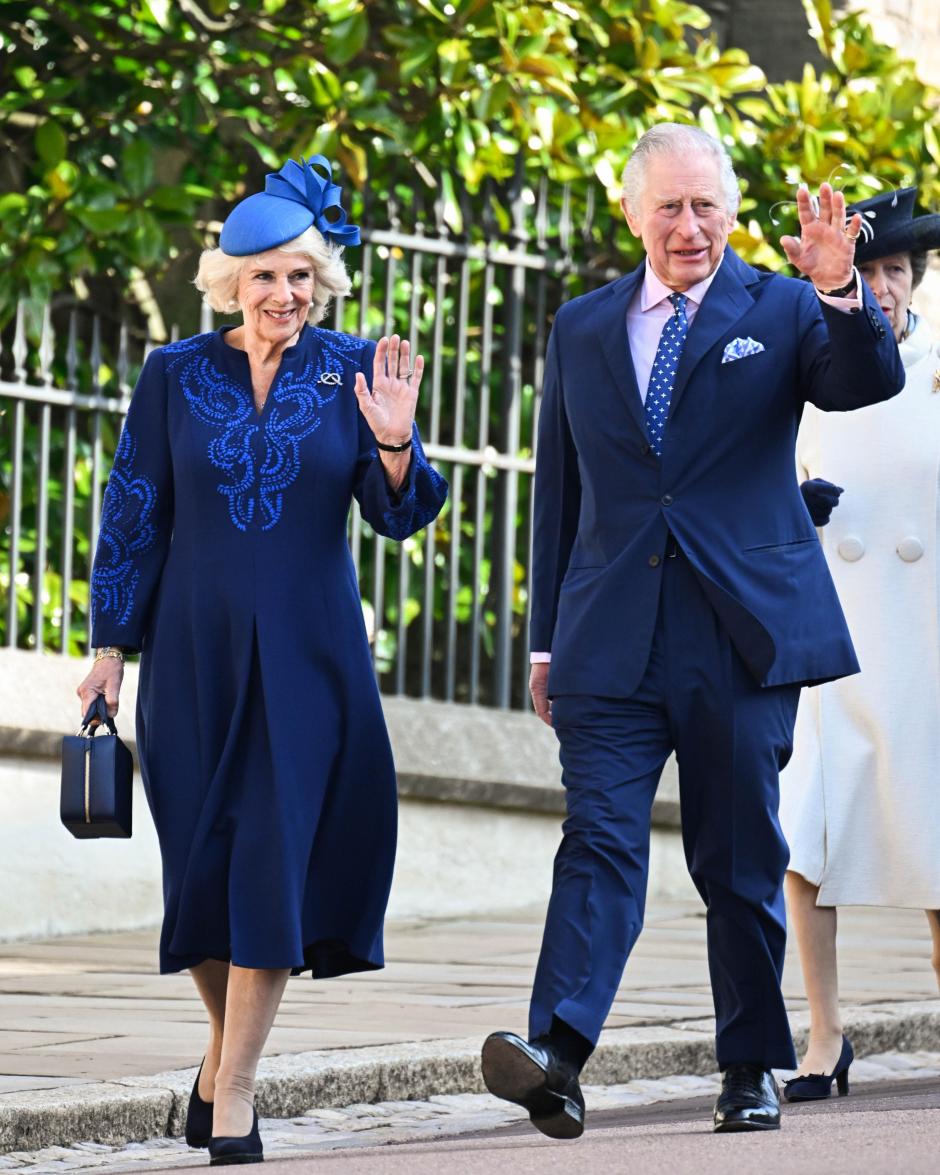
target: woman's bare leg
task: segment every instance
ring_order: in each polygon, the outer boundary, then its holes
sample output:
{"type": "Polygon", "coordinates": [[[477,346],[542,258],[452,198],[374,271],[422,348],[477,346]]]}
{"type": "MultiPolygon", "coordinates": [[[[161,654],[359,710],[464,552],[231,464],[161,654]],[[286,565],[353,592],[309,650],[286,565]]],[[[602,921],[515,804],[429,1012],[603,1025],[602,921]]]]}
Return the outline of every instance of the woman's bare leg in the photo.
{"type": "Polygon", "coordinates": [[[932,936],[932,964],[937,978],[938,986],[940,988],[940,911],[936,910],[927,910],[926,913],[932,936]]]}
{"type": "Polygon", "coordinates": [[[213,1135],[217,1137],[243,1137],[251,1131],[256,1069],[271,1028],[289,976],[289,970],[277,970],[241,968],[233,964],[229,970],[221,1059],[215,1080],[214,1095],[213,1135]]]}
{"type": "Polygon", "coordinates": [[[206,1047],[205,1058],[199,1080],[199,1095],[207,1102],[213,1102],[215,1079],[221,1058],[229,968],[229,963],[212,959],[208,959],[189,970],[209,1016],[209,1041],[206,1047]]]}
{"type": "Polygon", "coordinates": [[[809,882],[799,874],[789,871],[786,875],[786,893],[790,919],[795,931],[810,1014],[810,1031],[808,1048],[798,1070],[800,1074],[819,1074],[832,1072],[839,1060],[842,1038],[842,1024],[839,1006],[836,946],[837,913],[835,908],[817,906],[818,887],[809,882]]]}

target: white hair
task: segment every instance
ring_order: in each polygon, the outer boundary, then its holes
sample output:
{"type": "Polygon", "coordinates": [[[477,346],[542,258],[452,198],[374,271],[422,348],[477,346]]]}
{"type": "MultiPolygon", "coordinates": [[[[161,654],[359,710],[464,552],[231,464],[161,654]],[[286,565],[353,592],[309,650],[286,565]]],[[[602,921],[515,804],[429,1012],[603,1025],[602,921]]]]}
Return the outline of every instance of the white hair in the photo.
{"type": "Polygon", "coordinates": [[[633,210],[638,209],[645,185],[647,164],[651,156],[701,154],[711,155],[718,164],[727,211],[732,215],[736,214],[741,198],[740,188],[730,156],[721,142],[697,127],[685,124],[661,123],[650,128],[636,144],[624,168],[622,178],[622,194],[628,206],[633,210]]]}
{"type": "MultiPolygon", "coordinates": [[[[277,247],[278,251],[287,254],[300,254],[308,259],[313,270],[313,296],[306,320],[312,325],[322,321],[331,298],[349,295],[351,282],[342,258],[343,247],[328,242],[317,229],[310,227],[297,237],[277,247]]],[[[245,266],[256,260],[257,256],[230,256],[217,247],[202,251],[194,283],[203,296],[203,301],[218,313],[235,313],[239,308],[237,294],[239,279],[245,266]]]]}

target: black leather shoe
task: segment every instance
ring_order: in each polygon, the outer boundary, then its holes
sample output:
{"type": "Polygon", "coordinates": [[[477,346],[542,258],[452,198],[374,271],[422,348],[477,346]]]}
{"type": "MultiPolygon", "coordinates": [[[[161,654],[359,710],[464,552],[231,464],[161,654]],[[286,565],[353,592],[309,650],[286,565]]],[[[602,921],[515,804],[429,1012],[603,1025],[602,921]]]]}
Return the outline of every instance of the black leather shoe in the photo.
{"type": "Polygon", "coordinates": [[[848,1039],[843,1034],[841,1053],[834,1070],[828,1074],[809,1074],[790,1079],[784,1082],[784,1098],[789,1102],[824,1099],[831,1096],[832,1082],[836,1082],[839,1096],[846,1096],[849,1092],[849,1069],[854,1057],[854,1051],[848,1039]]]}
{"type": "Polygon", "coordinates": [[[195,1148],[204,1148],[208,1146],[212,1133],[213,1104],[202,1099],[199,1093],[199,1081],[204,1063],[204,1058],[196,1077],[190,1097],[185,1127],[185,1139],[188,1146],[195,1148]]]}
{"type": "Polygon", "coordinates": [[[522,1106],[528,1111],[532,1124],[543,1134],[556,1139],[574,1139],[580,1137],[584,1128],[584,1102],[575,1068],[561,1060],[551,1042],[542,1037],[529,1043],[514,1033],[498,1032],[487,1037],[482,1050],[482,1072],[487,1089],[496,1096],[522,1106]]]}
{"type": "Polygon", "coordinates": [[[738,1064],[725,1069],[722,1076],[722,1090],[717,1100],[714,1111],[714,1132],[731,1132],[778,1129],[780,1125],[779,1093],[772,1073],[758,1065],[738,1064]]]}
{"type": "Polygon", "coordinates": [[[227,1165],[262,1162],[264,1159],[262,1142],[260,1136],[257,1112],[253,1110],[253,1124],[249,1134],[241,1137],[221,1136],[212,1136],[208,1143],[210,1165],[227,1165]]]}

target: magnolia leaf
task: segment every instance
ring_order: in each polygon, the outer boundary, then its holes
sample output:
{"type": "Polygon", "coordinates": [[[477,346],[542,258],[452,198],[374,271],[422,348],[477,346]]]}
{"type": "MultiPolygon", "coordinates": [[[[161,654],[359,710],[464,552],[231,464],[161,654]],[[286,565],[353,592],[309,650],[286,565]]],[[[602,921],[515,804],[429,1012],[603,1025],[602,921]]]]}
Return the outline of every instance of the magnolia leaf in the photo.
{"type": "Polygon", "coordinates": [[[362,51],[368,37],[369,29],[368,19],[360,10],[345,20],[334,24],[325,31],[324,40],[324,50],[329,60],[338,65],[344,65],[362,51]]]}
{"type": "Polygon", "coordinates": [[[115,208],[103,209],[81,208],[72,208],[72,214],[94,234],[105,236],[115,233],[125,231],[130,225],[130,218],[126,209],[115,208]]]}
{"type": "Polygon", "coordinates": [[[755,91],[766,85],[766,77],[763,71],[755,65],[726,64],[722,62],[709,69],[709,75],[715,84],[728,92],[745,91],[755,91]]]}
{"type": "Polygon", "coordinates": [[[154,20],[162,29],[167,30],[171,27],[170,16],[170,0],[143,0],[143,7],[145,11],[148,11],[154,20]]]}
{"type": "Polygon", "coordinates": [[[47,119],[37,128],[34,139],[37,154],[47,170],[53,169],[65,158],[68,142],[66,133],[58,123],[51,119],[47,119]]]}
{"type": "Polygon", "coordinates": [[[362,189],[368,180],[369,171],[367,154],[361,143],[352,142],[343,135],[337,144],[336,151],[336,157],[349,181],[357,188],[362,189]]]}
{"type": "Polygon", "coordinates": [[[122,154],[122,178],[132,196],[139,197],[153,184],[153,154],[149,143],[142,135],[137,135],[126,145],[122,154]]]}

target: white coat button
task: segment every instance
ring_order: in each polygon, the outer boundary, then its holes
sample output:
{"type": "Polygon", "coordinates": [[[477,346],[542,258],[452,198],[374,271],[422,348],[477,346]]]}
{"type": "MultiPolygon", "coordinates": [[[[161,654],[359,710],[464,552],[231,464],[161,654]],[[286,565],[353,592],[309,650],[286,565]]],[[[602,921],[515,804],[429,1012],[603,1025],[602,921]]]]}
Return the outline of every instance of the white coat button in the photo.
{"type": "Polygon", "coordinates": [[[900,558],[905,562],[912,563],[920,559],[924,553],[924,547],[922,542],[916,536],[907,536],[898,543],[897,552],[900,558]]]}
{"type": "Polygon", "coordinates": [[[855,536],[847,536],[838,543],[838,552],[843,559],[850,562],[859,561],[865,552],[865,547],[861,539],[855,536]]]}

